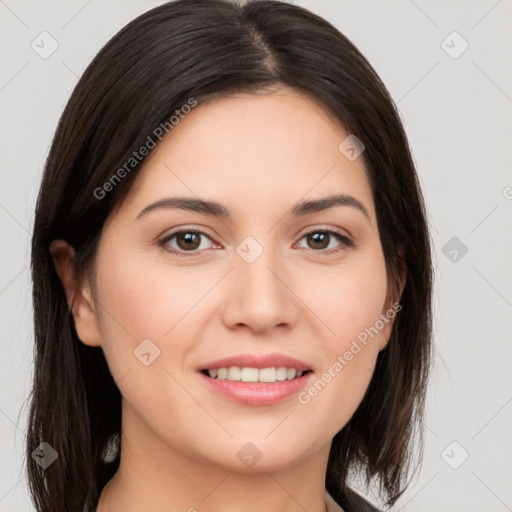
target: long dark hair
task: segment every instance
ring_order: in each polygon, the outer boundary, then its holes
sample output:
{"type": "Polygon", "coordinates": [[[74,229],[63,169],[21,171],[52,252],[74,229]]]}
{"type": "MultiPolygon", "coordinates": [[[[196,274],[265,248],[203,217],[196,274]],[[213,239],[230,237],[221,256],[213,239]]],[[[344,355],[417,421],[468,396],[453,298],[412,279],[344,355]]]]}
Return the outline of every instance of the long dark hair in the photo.
{"type": "Polygon", "coordinates": [[[373,195],[388,278],[396,290],[401,250],[407,277],[389,344],[378,356],[375,372],[362,402],[346,426],[334,437],[327,467],[326,488],[346,510],[359,510],[351,501],[348,483],[349,470],[362,470],[367,482],[377,480],[383,501],[393,505],[408,484],[415,432],[423,450],[421,425],[431,358],[431,322],[432,264],[425,208],[409,146],[396,108],[381,80],[355,46],[330,23],[303,8],[276,0],[256,0],[241,4],[225,0],[179,0],[156,7],[130,22],[104,46],[80,78],[61,117],[47,159],[36,208],[32,247],[32,265],[35,342],[35,364],[26,449],[27,472],[31,494],[38,512],[94,511],[103,487],[119,467],[119,436],[121,428],[121,397],[100,347],[88,347],[77,338],[72,315],[48,248],[53,239],[66,239],[76,250],[76,269],[80,276],[91,267],[105,221],[125,196],[141,164],[135,165],[105,193],[98,193],[139,147],[184,104],[238,92],[254,92],[282,83],[323,103],[365,145],[364,160],[373,195]],[[58,459],[45,470],[31,455],[45,441],[58,453],[58,459]]]}

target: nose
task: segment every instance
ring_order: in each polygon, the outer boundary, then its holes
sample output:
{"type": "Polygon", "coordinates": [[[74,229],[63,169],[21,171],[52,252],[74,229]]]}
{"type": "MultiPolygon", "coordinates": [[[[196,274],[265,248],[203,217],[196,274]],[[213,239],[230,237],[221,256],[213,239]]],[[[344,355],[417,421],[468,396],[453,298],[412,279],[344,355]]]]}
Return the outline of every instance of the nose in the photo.
{"type": "Polygon", "coordinates": [[[257,334],[266,333],[276,328],[284,329],[292,327],[297,322],[300,301],[293,292],[293,279],[285,261],[278,261],[272,250],[266,248],[255,261],[249,262],[237,255],[227,286],[226,298],[222,311],[222,318],[225,325],[230,328],[245,328],[257,334]]]}

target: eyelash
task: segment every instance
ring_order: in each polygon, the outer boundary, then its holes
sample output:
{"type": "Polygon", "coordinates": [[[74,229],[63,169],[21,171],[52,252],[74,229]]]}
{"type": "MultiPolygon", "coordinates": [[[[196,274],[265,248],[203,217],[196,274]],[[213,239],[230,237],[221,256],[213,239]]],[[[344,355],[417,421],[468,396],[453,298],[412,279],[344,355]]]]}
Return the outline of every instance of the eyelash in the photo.
{"type": "MultiPolygon", "coordinates": [[[[176,236],[183,233],[191,233],[203,235],[215,243],[219,243],[206,233],[198,229],[181,229],[171,233],[158,241],[158,244],[166,250],[181,257],[191,257],[195,256],[203,250],[189,251],[177,250],[168,246],[167,243],[176,236]]],[[[308,249],[321,255],[329,255],[336,253],[345,249],[354,247],[355,243],[346,236],[335,230],[329,229],[320,229],[318,228],[307,232],[302,235],[299,241],[311,234],[318,233],[333,235],[346,247],[338,248],[339,249],[322,250],[308,249]]]]}

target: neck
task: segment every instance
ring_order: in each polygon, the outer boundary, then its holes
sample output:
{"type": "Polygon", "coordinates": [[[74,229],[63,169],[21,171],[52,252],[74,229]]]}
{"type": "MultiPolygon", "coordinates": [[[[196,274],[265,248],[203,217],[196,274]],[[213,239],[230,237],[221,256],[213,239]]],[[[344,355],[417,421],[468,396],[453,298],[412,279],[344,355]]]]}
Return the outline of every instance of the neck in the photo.
{"type": "Polygon", "coordinates": [[[258,472],[253,469],[241,473],[239,469],[219,466],[205,459],[194,458],[166,444],[151,434],[142,423],[131,422],[127,427],[124,416],[121,437],[121,456],[119,469],[103,490],[96,512],[139,512],[146,509],[155,512],[178,510],[190,512],[260,512],[264,510],[270,512],[325,512],[325,474],[330,446],[325,446],[314,456],[281,469],[263,468],[258,472]]]}

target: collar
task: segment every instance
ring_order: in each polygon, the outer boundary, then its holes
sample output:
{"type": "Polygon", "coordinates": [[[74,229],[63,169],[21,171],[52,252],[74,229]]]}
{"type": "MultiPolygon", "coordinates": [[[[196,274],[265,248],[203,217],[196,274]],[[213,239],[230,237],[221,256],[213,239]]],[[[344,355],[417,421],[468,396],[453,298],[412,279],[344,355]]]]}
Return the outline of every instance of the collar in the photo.
{"type": "Polygon", "coordinates": [[[325,497],[326,511],[329,512],[344,512],[343,510],[336,502],[328,492],[329,491],[325,490],[325,497]]]}

